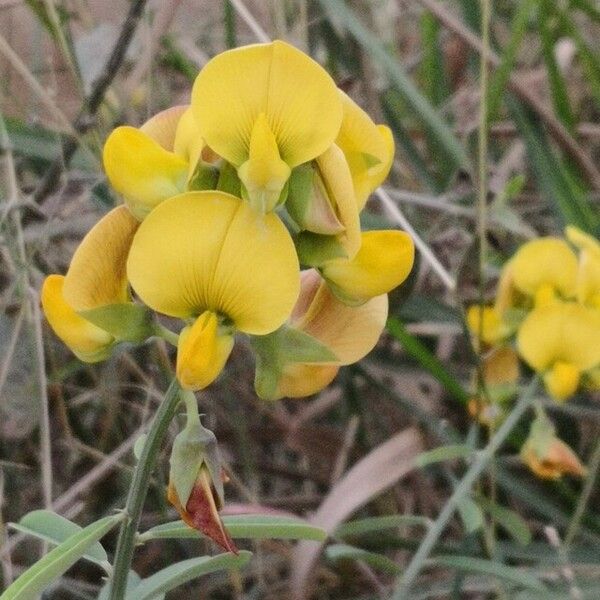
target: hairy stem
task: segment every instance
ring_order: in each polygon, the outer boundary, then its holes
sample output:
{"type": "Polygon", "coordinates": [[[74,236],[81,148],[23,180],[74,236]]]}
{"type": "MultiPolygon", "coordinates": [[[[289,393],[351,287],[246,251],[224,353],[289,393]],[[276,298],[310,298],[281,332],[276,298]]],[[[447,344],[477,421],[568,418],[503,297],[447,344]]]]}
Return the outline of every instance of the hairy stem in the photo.
{"type": "Polygon", "coordinates": [[[148,432],[141,455],[135,469],[129,491],[125,509],[127,518],[121,526],[116,551],[114,563],[114,571],[109,600],[123,600],[126,590],[127,578],[133,556],[135,538],[148,488],[150,476],[153,470],[162,442],[180,401],[180,386],[175,378],[166,392],[165,397],[158,409],[148,432]]]}

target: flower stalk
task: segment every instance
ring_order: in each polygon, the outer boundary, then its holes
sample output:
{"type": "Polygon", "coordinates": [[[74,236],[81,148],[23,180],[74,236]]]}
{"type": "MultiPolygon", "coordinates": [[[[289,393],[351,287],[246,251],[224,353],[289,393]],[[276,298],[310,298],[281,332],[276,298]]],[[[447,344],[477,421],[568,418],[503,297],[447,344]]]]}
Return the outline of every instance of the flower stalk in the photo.
{"type": "Polygon", "coordinates": [[[149,430],[138,462],[135,468],[127,499],[125,510],[127,518],[121,525],[114,561],[114,570],[110,592],[109,600],[122,600],[125,595],[128,575],[133,557],[135,536],[137,531],[150,479],[163,439],[174,416],[181,399],[180,392],[180,386],[175,378],[170,385],[161,404],[158,409],[149,430]]]}

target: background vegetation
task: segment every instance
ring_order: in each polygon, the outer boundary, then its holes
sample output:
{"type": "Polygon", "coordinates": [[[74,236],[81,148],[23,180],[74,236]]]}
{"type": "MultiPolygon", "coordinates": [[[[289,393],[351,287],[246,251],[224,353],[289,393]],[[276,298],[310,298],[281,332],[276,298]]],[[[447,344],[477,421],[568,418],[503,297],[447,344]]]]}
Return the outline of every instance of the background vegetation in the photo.
{"type": "MultiPolygon", "coordinates": [[[[186,102],[192,80],[207,59],[226,48],[277,37],[293,42],[323,63],[338,83],[378,121],[390,124],[397,143],[396,162],[383,192],[371,199],[365,224],[415,228],[420,258],[409,283],[393,294],[390,324],[377,349],[357,366],[345,368],[326,391],[306,401],[260,402],[252,390],[253,368],[247,348],[238,343],[224,376],[199,397],[206,424],[216,433],[230,476],[226,512],[272,510],[306,516],[331,534],[326,545],[272,541],[240,543],[256,553],[244,570],[203,577],[172,593],[171,597],[273,599],[289,596],[322,598],[600,598],[600,521],[595,477],[600,457],[600,396],[587,393],[562,406],[543,399],[561,434],[590,467],[587,481],[538,482],[518,460],[520,428],[501,445],[473,455],[468,449],[486,448],[490,433],[471,420],[465,407],[472,393],[478,357],[464,331],[464,306],[492,296],[498,270],[520,244],[541,234],[560,233],[567,222],[600,233],[600,55],[600,11],[595,0],[318,0],[166,0],[162,1],[0,0],[0,508],[0,559],[4,586],[40,556],[41,544],[6,528],[30,510],[46,506],[84,526],[124,505],[133,463],[132,447],[166,390],[172,369],[168,348],[159,341],[119,352],[106,362],[91,367],[78,362],[47,328],[40,315],[37,292],[46,273],[64,272],[77,242],[102,213],[119,201],[107,187],[99,159],[104,138],[117,123],[139,124],[163,107],[186,102]],[[487,127],[481,127],[481,104],[487,104],[487,127]],[[481,70],[482,53],[491,70],[481,70]]],[[[136,551],[135,570],[144,577],[173,562],[213,551],[203,540],[157,540],[136,551]]],[[[96,598],[101,585],[98,567],[80,562],[45,594],[46,599],[96,598]]],[[[164,496],[168,445],[152,485],[142,524],[144,530],[175,517],[164,496]]],[[[116,541],[114,531],[103,542],[110,554],[116,541]]]]}

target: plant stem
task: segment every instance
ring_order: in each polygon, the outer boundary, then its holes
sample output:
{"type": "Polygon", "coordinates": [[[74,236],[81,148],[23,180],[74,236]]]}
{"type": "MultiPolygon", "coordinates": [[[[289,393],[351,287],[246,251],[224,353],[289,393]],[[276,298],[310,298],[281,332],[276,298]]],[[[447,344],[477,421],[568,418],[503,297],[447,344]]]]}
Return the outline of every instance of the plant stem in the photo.
{"type": "Polygon", "coordinates": [[[160,447],[169,425],[173,418],[180,400],[180,386],[175,378],[170,385],[161,404],[158,409],[148,432],[140,458],[135,468],[126,503],[125,512],[128,517],[121,526],[114,561],[114,571],[109,600],[123,600],[125,595],[128,575],[133,556],[134,542],[150,479],[160,447]]]}
{"type": "Polygon", "coordinates": [[[483,472],[495,453],[506,439],[514,427],[532,404],[534,395],[538,385],[538,378],[534,377],[511,412],[491,439],[487,446],[479,452],[476,458],[444,507],[432,527],[428,530],[412,560],[403,575],[397,582],[392,600],[402,600],[407,598],[409,589],[419,573],[421,569],[462,499],[469,494],[474,483],[483,472]]]}
{"type": "Polygon", "coordinates": [[[154,323],[154,334],[159,337],[163,339],[173,346],[178,347],[179,335],[169,329],[165,327],[159,323],[154,323]]]}

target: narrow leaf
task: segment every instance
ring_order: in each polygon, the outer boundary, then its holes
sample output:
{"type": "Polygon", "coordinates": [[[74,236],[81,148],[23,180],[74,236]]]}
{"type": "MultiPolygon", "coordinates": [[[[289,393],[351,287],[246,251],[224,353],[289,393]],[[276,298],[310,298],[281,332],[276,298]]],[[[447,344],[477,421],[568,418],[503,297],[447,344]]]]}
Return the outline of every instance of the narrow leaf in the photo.
{"type": "Polygon", "coordinates": [[[460,458],[465,458],[473,454],[474,450],[471,446],[464,444],[454,444],[450,445],[442,446],[422,453],[417,457],[416,462],[418,466],[423,467],[430,464],[460,458]]]}
{"type": "Polygon", "coordinates": [[[333,533],[334,537],[344,538],[362,535],[385,529],[402,527],[418,525],[426,528],[430,526],[431,522],[429,518],[416,515],[388,515],[390,516],[371,517],[347,522],[337,527],[333,533]]]}
{"type": "Polygon", "coordinates": [[[354,560],[359,560],[368,564],[368,565],[381,571],[393,575],[398,575],[401,571],[400,566],[386,556],[373,552],[368,551],[352,546],[344,544],[335,544],[328,547],[325,552],[326,558],[331,561],[354,560]]]}

